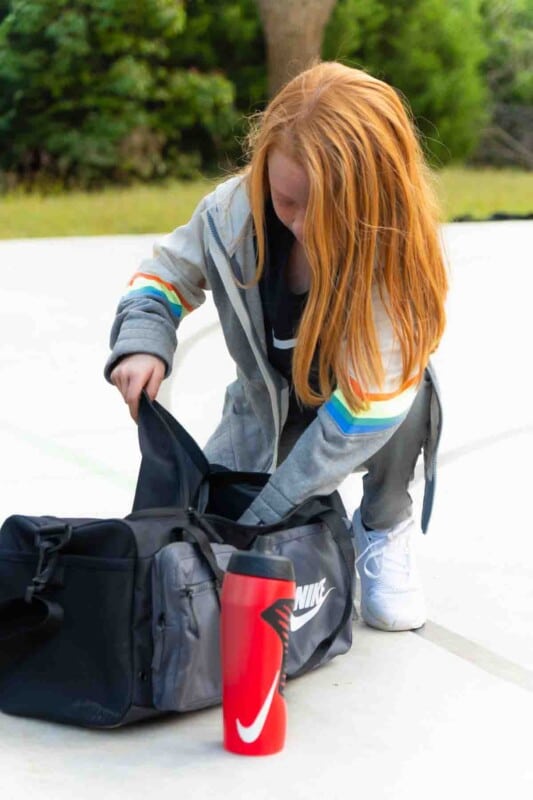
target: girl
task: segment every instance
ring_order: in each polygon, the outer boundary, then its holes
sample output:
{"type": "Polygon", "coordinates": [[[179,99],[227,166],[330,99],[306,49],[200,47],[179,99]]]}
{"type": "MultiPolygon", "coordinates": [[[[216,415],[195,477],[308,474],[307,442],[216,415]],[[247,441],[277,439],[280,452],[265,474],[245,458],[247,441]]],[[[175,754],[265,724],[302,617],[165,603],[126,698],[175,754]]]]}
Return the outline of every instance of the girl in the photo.
{"type": "Polygon", "coordinates": [[[205,289],[212,290],[227,346],[237,366],[237,380],[227,388],[222,420],[204,449],[209,460],[235,470],[270,471],[270,480],[241,519],[242,523],[271,524],[311,495],[331,493],[353,470],[365,470],[363,499],[352,523],[361,579],[361,615],[368,624],[388,631],[418,628],[425,622],[424,598],[411,553],[411,537],[416,528],[408,488],[418,456],[424,447],[427,480],[421,527],[426,530],[432,503],[435,457],[440,428],[440,406],[428,361],[444,332],[447,277],[438,241],[438,219],[425,164],[409,113],[392,87],[360,70],[325,61],[291,80],[270,103],[250,137],[249,166],[204,197],[189,222],[156,244],[153,259],[143,262],[120,302],[111,335],[112,352],[105,369],[106,378],[118,387],[135,420],[143,387],[153,399],[172,365],[178,323],[203,302],[205,289]]]}

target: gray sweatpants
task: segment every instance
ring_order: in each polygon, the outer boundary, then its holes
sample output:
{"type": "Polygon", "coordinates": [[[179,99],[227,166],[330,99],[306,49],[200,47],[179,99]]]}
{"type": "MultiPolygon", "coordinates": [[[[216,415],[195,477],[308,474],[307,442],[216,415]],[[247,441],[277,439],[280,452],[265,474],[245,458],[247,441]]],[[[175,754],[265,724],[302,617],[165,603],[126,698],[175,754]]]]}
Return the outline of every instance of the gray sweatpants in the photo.
{"type": "MultiPolygon", "coordinates": [[[[389,528],[407,519],[412,513],[412,499],[408,490],[418,458],[430,434],[430,407],[433,388],[430,378],[426,375],[407,416],[388,442],[364,464],[357,468],[356,472],[364,471],[363,484],[363,496],[361,504],[361,514],[364,525],[375,530],[389,528]]],[[[278,464],[282,462],[290,451],[304,429],[297,424],[284,428],[281,439],[278,464]]]]}

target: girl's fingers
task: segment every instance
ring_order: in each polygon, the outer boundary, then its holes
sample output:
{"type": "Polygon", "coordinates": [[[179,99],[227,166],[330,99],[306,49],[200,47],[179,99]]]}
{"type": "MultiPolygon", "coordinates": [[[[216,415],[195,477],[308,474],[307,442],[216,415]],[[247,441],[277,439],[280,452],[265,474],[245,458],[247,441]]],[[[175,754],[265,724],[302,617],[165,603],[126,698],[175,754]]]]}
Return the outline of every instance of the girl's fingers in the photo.
{"type": "Polygon", "coordinates": [[[121,394],[123,394],[122,383],[122,378],[121,373],[117,367],[110,373],[110,379],[111,383],[117,387],[121,394]]]}
{"type": "Polygon", "coordinates": [[[136,423],[138,420],[138,412],[140,396],[146,382],[146,376],[136,374],[129,377],[126,393],[124,394],[125,400],[129,407],[130,414],[136,423]]]}
{"type": "Polygon", "coordinates": [[[157,365],[153,370],[147,383],[145,388],[150,399],[153,400],[156,398],[158,392],[163,378],[163,374],[164,370],[157,365]]]}
{"type": "Polygon", "coordinates": [[[117,387],[129,409],[132,418],[137,422],[140,397],[142,390],[146,388],[147,393],[151,400],[155,399],[165,374],[165,364],[161,359],[143,354],[135,354],[124,359],[113,371],[110,376],[111,382],[117,387]]]}

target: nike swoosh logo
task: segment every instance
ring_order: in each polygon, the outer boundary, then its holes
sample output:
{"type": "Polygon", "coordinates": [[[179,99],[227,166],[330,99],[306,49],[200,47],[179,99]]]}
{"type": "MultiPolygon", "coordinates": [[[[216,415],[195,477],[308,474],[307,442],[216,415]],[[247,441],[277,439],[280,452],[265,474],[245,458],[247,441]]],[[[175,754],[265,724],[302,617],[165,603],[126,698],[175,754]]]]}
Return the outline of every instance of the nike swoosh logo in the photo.
{"type": "Polygon", "coordinates": [[[248,726],[244,726],[238,718],[236,721],[237,730],[243,742],[248,743],[252,743],[256,741],[260,735],[262,731],[266,721],[278,682],[280,671],[279,669],[276,673],[270,689],[260,710],[252,724],[248,726]]]}
{"type": "Polygon", "coordinates": [[[329,594],[335,587],[331,587],[326,593],[318,604],[305,613],[297,616],[291,613],[290,624],[291,633],[297,631],[310,621],[319,611],[329,594]]]}
{"type": "Polygon", "coordinates": [[[284,350],[293,349],[297,343],[297,339],[295,338],[285,340],[281,340],[276,338],[272,331],[273,343],[275,348],[284,350]]]}

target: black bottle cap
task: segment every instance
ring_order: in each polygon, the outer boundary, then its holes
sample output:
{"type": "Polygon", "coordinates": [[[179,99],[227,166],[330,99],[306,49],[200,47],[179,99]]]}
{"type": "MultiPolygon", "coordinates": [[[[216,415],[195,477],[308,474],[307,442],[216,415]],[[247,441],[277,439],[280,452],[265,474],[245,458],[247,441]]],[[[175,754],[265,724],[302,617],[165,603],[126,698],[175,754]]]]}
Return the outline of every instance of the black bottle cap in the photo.
{"type": "Polygon", "coordinates": [[[286,557],[252,551],[241,551],[232,554],[228,564],[227,571],[235,574],[239,574],[278,580],[295,581],[294,568],[291,560],[286,557]]]}

